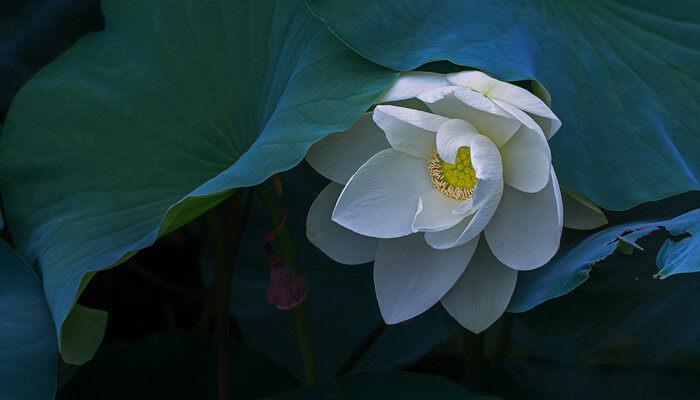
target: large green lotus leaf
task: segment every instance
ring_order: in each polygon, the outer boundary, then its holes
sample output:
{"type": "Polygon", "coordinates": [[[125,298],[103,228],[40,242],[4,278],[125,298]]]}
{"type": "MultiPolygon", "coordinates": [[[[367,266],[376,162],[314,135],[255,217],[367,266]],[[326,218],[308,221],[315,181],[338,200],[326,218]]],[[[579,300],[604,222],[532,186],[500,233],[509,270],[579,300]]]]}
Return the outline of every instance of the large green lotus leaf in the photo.
{"type": "Polygon", "coordinates": [[[0,241],[0,398],[7,400],[47,400],[53,398],[56,387],[56,368],[58,356],[58,347],[50,312],[46,303],[40,281],[36,274],[4,241],[0,241]]]}
{"type": "Polygon", "coordinates": [[[554,162],[561,185],[581,193],[605,208],[618,210],[685,191],[700,189],[700,118],[697,110],[700,91],[700,53],[696,50],[700,37],[700,1],[617,0],[613,1],[547,0],[539,1],[473,0],[308,0],[311,7],[346,44],[375,62],[400,70],[410,70],[430,61],[447,60],[461,65],[482,69],[504,80],[534,79],[545,85],[551,94],[554,110],[564,124],[551,143],[554,162]]]}
{"type": "Polygon", "coordinates": [[[10,109],[0,142],[0,179],[7,221],[21,255],[42,270],[44,289],[56,326],[61,328],[81,290],[94,272],[116,264],[224,199],[234,188],[253,185],[300,162],[310,144],[329,133],[349,127],[396,77],[396,73],[364,60],[338,41],[307,9],[302,1],[244,1],[230,2],[183,0],[107,0],[102,3],[106,30],[88,35],[37,74],[17,94],[10,109]]]}
{"type": "Polygon", "coordinates": [[[498,400],[493,397],[480,396],[471,394],[465,391],[458,385],[442,377],[424,374],[400,372],[377,371],[375,372],[363,372],[347,375],[340,378],[323,382],[317,385],[295,391],[266,398],[270,400],[338,400],[394,399],[411,400],[435,399],[452,400],[498,400]]]}

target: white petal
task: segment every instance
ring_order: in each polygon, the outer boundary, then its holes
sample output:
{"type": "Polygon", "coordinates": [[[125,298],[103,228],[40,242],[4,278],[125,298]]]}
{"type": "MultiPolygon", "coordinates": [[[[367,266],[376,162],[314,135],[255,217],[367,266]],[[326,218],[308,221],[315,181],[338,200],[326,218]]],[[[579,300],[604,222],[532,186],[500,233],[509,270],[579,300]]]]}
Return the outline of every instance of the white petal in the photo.
{"type": "Polygon", "coordinates": [[[559,184],[558,179],[555,172],[553,167],[551,167],[551,177],[555,196],[557,204],[557,209],[558,221],[560,237],[563,229],[564,213],[562,196],[561,192],[561,188],[559,184]]]}
{"type": "Polygon", "coordinates": [[[428,90],[449,85],[444,74],[433,73],[429,72],[412,71],[402,73],[395,83],[391,86],[376,103],[382,103],[414,98],[419,94],[428,90]]]}
{"type": "Polygon", "coordinates": [[[552,112],[551,116],[541,116],[534,113],[529,113],[532,118],[534,119],[544,132],[547,139],[551,139],[556,133],[560,128],[562,124],[560,120],[552,112]]]}
{"type": "Polygon", "coordinates": [[[411,98],[409,99],[401,100],[384,103],[381,105],[389,105],[421,111],[432,113],[429,107],[425,103],[420,100],[416,98],[411,98]]]}
{"type": "MultiPolygon", "coordinates": [[[[492,218],[497,209],[503,190],[503,182],[501,178],[495,178],[493,179],[477,181],[474,192],[473,202],[470,206],[477,211],[473,215],[467,216],[459,223],[451,228],[435,232],[425,232],[425,241],[432,247],[438,249],[446,249],[461,245],[471,240],[479,235],[484,229],[492,218]]],[[[461,206],[455,211],[458,213],[471,211],[461,206]]]]}
{"type": "Polygon", "coordinates": [[[530,114],[533,114],[533,118],[542,128],[546,134],[547,138],[551,138],[561,126],[561,122],[546,104],[539,98],[525,89],[509,83],[500,81],[491,77],[480,71],[466,71],[453,74],[448,74],[447,78],[450,83],[454,85],[466,87],[476,91],[493,100],[499,100],[510,104],[530,114]]]}
{"type": "Polygon", "coordinates": [[[521,191],[528,193],[535,193],[539,191],[546,185],[549,180],[549,175],[548,170],[550,166],[546,154],[539,149],[530,147],[531,148],[523,148],[511,149],[503,154],[504,160],[504,179],[505,183],[521,191]]]}
{"type": "Polygon", "coordinates": [[[534,146],[541,147],[546,154],[551,164],[551,155],[547,138],[543,132],[541,127],[535,122],[531,116],[516,107],[506,103],[494,100],[494,102],[502,106],[503,109],[507,111],[523,124],[518,130],[514,136],[519,132],[529,131],[528,140],[534,146]]]}
{"type": "MultiPolygon", "coordinates": [[[[397,120],[416,128],[434,133],[438,130],[440,126],[450,119],[428,112],[402,107],[391,105],[379,105],[375,107],[375,113],[385,114],[380,118],[390,124],[398,122],[392,120],[397,120]]],[[[386,131],[383,125],[378,122],[375,114],[374,119],[380,127],[386,131]]]]}
{"type": "MultiPolygon", "coordinates": [[[[469,215],[473,214],[478,210],[475,206],[474,196],[472,198],[465,200],[453,211],[457,214],[469,215]]],[[[478,179],[475,188],[476,193],[476,187],[479,183],[478,179]]],[[[483,192],[483,189],[479,189],[483,192]]]]}
{"type": "Polygon", "coordinates": [[[452,119],[441,125],[437,131],[436,140],[437,149],[440,156],[446,162],[454,164],[459,149],[464,146],[469,147],[474,136],[479,134],[473,126],[464,120],[456,119],[452,119]]]}
{"type": "Polygon", "coordinates": [[[470,147],[471,162],[476,174],[477,179],[498,179],[502,178],[503,170],[501,155],[498,149],[493,142],[483,135],[474,135],[471,140],[470,147]]]}
{"type": "Polygon", "coordinates": [[[518,108],[508,104],[500,102],[496,100],[495,103],[503,105],[505,109],[524,124],[520,127],[516,133],[520,132],[523,133],[528,133],[527,138],[527,143],[532,146],[539,147],[546,153],[551,163],[551,155],[547,138],[544,134],[541,127],[533,120],[531,116],[523,112],[518,108]]]}
{"type": "Polygon", "coordinates": [[[503,82],[493,78],[481,71],[473,70],[447,74],[446,79],[453,85],[465,87],[476,91],[484,95],[488,95],[493,90],[499,86],[499,84],[503,82]]]}
{"type": "Polygon", "coordinates": [[[502,264],[494,257],[485,241],[481,240],[466,270],[455,284],[441,301],[446,310],[463,326],[472,332],[479,333],[493,324],[505,311],[514,291],[517,275],[516,271],[502,264]]]}
{"type": "Polygon", "coordinates": [[[401,238],[380,241],[374,264],[374,275],[375,289],[381,313],[385,321],[390,324],[401,322],[421,314],[439,301],[448,291],[462,274],[474,252],[478,240],[449,250],[436,250],[427,246],[421,236],[416,234],[401,238]]]}
{"type": "Polygon", "coordinates": [[[379,239],[360,235],[349,230],[332,221],[331,215],[343,186],[332,181],[318,196],[310,207],[306,223],[307,236],[312,243],[332,259],[343,264],[353,265],[365,263],[373,260],[378,246],[379,239]]]}
{"type": "Polygon", "coordinates": [[[416,157],[426,159],[430,157],[435,148],[436,133],[440,126],[450,119],[434,114],[401,107],[386,105],[378,105],[374,111],[373,118],[376,124],[385,132],[388,142],[396,149],[416,157]]]}
{"type": "Polygon", "coordinates": [[[459,201],[449,198],[436,189],[435,189],[420,196],[418,208],[412,226],[413,232],[426,231],[435,231],[447,229],[459,223],[465,216],[464,214],[457,214],[453,211],[463,203],[459,201]]]}
{"type": "Polygon", "coordinates": [[[560,214],[561,200],[558,184],[554,173],[546,186],[540,191],[536,193],[525,193],[505,185],[499,208],[485,229],[485,236],[493,253],[502,263],[516,270],[528,270],[540,267],[549,261],[558,250],[561,234],[560,214]]]}
{"type": "Polygon", "coordinates": [[[571,229],[586,230],[595,229],[608,223],[607,219],[600,208],[592,202],[581,195],[577,193],[561,187],[564,211],[564,218],[563,225],[571,229]]]}
{"type": "Polygon", "coordinates": [[[454,119],[462,119],[475,126],[480,133],[487,136],[499,146],[503,144],[514,134],[521,124],[517,119],[486,97],[470,89],[457,86],[448,86],[431,90],[421,94],[417,97],[427,104],[433,112],[454,119]]]}
{"type": "Polygon", "coordinates": [[[333,212],[332,219],[341,225],[362,235],[383,238],[390,238],[404,236],[412,233],[412,225],[417,209],[419,196],[434,189],[428,174],[425,160],[414,157],[392,148],[380,152],[371,158],[352,176],[343,190],[333,212]]]}
{"type": "Polygon", "coordinates": [[[306,160],[314,169],[327,178],[338,183],[345,184],[354,173],[371,157],[381,151],[390,147],[383,131],[372,121],[372,113],[365,113],[352,127],[345,131],[332,134],[312,145],[306,155],[306,160]]]}
{"type": "Polygon", "coordinates": [[[551,160],[547,142],[538,139],[545,139],[542,134],[523,125],[516,133],[501,149],[504,179],[505,183],[523,192],[532,193],[538,192],[546,185],[550,178],[551,160]]]}

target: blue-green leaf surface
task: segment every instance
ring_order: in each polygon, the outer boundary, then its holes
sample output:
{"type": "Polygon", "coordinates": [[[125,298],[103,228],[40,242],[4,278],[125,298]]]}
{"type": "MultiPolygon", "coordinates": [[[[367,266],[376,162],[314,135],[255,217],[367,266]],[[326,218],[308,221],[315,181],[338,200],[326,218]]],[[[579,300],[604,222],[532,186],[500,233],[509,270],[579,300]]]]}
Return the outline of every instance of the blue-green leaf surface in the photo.
{"type": "Polygon", "coordinates": [[[106,30],[88,35],[33,77],[14,98],[0,141],[0,179],[7,222],[20,253],[42,272],[44,289],[55,323],[59,330],[74,305],[75,299],[94,272],[113,266],[224,199],[234,188],[257,184],[276,172],[290,168],[301,160],[309,146],[324,135],[349,127],[396,77],[396,73],[368,62],[340,43],[308,10],[301,1],[252,1],[230,2],[182,0],[106,0],[102,3],[106,30]]]}
{"type": "Polygon", "coordinates": [[[516,315],[513,331],[513,340],[542,356],[567,363],[604,361],[633,363],[646,365],[673,364],[696,366],[700,349],[700,328],[697,323],[697,316],[700,311],[700,303],[695,301],[700,290],[700,276],[696,274],[681,274],[662,280],[652,278],[655,269],[653,257],[648,252],[632,255],[616,254],[601,264],[594,267],[590,279],[570,294],[550,301],[526,313],[516,315]]]}
{"type": "Polygon", "coordinates": [[[516,341],[543,356],[569,363],[603,358],[612,352],[612,360],[630,359],[637,363],[673,363],[688,356],[684,353],[700,354],[700,332],[696,317],[700,312],[700,302],[696,301],[700,285],[700,276],[696,273],[681,273],[697,270],[697,240],[700,209],[669,220],[629,223],[599,232],[574,246],[542,270],[519,274],[519,285],[510,305],[512,311],[530,311],[516,315],[513,336],[516,341]],[[575,288],[570,294],[546,302],[531,310],[536,305],[555,296],[559,296],[575,288]],[[658,261],[676,260],[671,269],[658,261]],[[672,233],[683,233],[669,238],[667,230],[672,233]]]}
{"type": "Polygon", "coordinates": [[[639,238],[650,234],[660,228],[666,228],[671,234],[679,237],[666,240],[659,251],[656,260],[658,271],[652,277],[663,279],[675,274],[694,272],[700,270],[698,260],[700,256],[700,208],[672,219],[627,223],[600,231],[587,237],[581,241],[563,248],[550,263],[541,268],[519,274],[516,289],[509,305],[509,312],[524,312],[550,299],[564,295],[582,284],[588,277],[595,264],[600,262],[613,253],[620,243],[633,248],[639,238]]]}
{"type": "Polygon", "coordinates": [[[373,61],[400,70],[410,70],[431,61],[448,60],[460,65],[482,69],[504,80],[538,80],[551,92],[553,109],[563,122],[563,127],[551,142],[554,163],[561,185],[583,194],[604,208],[619,210],[686,191],[700,189],[700,115],[697,111],[700,91],[700,51],[696,50],[700,37],[700,1],[617,0],[611,1],[549,0],[540,1],[468,0],[308,0],[312,10],[349,46],[373,61]]]}
{"type": "Polygon", "coordinates": [[[58,357],[58,346],[50,313],[44,297],[40,280],[35,273],[4,241],[0,241],[0,397],[4,400],[49,400],[53,398],[56,387],[56,368],[58,357]]]}

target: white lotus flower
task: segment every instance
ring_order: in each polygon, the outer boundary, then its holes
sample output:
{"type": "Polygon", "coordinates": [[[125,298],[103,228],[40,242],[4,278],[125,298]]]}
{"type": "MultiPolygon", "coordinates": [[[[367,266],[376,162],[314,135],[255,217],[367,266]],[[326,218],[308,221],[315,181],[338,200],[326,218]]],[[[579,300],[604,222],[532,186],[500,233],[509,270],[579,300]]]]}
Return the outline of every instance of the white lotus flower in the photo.
{"type": "Polygon", "coordinates": [[[405,73],[380,100],[385,104],[364,115],[347,131],[331,135],[312,146],[307,155],[308,162],[319,172],[333,181],[321,192],[309,211],[307,229],[308,238],[330,257],[343,264],[361,264],[374,260],[374,278],[377,300],[386,323],[398,323],[422,313],[439,301],[456,320],[472,332],[480,332],[496,321],[506,308],[514,290],[518,271],[538,268],[550,260],[558,249],[563,225],[562,200],[547,141],[561,127],[561,122],[544,102],[523,88],[494,79],[477,70],[445,75],[421,72],[405,73]],[[396,104],[413,104],[411,109],[396,104]]]}

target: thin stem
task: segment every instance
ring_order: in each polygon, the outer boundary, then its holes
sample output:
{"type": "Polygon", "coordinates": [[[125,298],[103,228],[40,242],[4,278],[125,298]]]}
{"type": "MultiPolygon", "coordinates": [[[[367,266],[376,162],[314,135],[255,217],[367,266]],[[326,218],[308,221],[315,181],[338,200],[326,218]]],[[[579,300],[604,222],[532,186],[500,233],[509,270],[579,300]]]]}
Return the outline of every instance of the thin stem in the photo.
{"type": "Polygon", "coordinates": [[[206,217],[208,227],[216,265],[216,271],[210,299],[215,300],[216,308],[216,332],[218,344],[218,392],[220,400],[229,400],[230,352],[230,303],[232,279],[236,256],[250,211],[254,190],[249,187],[243,208],[239,216],[238,210],[240,206],[240,190],[232,196],[232,205],[224,208],[225,214],[222,219],[215,209],[209,212],[206,217]],[[225,223],[222,230],[221,219],[225,223]]]}
{"type": "MultiPolygon", "coordinates": [[[[303,302],[292,309],[294,318],[296,335],[306,379],[308,384],[314,384],[318,382],[315,363],[314,355],[308,330],[308,321],[303,302]]],[[[264,183],[257,186],[257,192],[274,226],[278,224],[282,215],[282,211],[279,199],[272,195],[264,183]]],[[[286,225],[282,229],[279,236],[281,241],[282,255],[286,264],[290,266],[295,272],[299,272],[299,266],[297,262],[291,235],[286,225]]]]}
{"type": "Polygon", "coordinates": [[[499,334],[497,341],[496,347],[494,353],[494,363],[503,362],[506,358],[509,350],[513,320],[513,313],[504,313],[501,319],[499,334]]]}
{"type": "Polygon", "coordinates": [[[335,374],[335,378],[351,372],[360,360],[373,344],[386,329],[388,325],[383,321],[381,321],[373,327],[348,357],[338,369],[335,374]]]}

